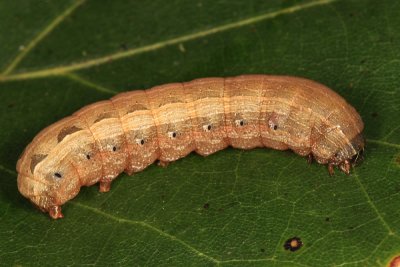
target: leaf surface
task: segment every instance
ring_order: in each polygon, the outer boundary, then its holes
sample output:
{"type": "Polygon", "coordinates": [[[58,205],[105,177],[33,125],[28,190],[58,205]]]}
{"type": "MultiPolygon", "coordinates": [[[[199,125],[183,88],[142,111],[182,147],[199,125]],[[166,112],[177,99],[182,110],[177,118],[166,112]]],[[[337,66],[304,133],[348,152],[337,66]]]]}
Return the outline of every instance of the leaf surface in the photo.
{"type": "Polygon", "coordinates": [[[393,256],[400,255],[400,60],[400,2],[387,0],[263,1],[111,1],[89,1],[40,1],[25,1],[23,7],[6,0],[0,4],[0,59],[0,241],[0,263],[4,265],[142,265],[307,266],[385,266],[393,256]],[[329,176],[325,167],[317,164],[307,165],[304,159],[292,153],[265,149],[246,151],[227,149],[205,158],[192,154],[164,168],[153,165],[144,171],[133,176],[122,175],[114,181],[110,193],[100,194],[95,187],[83,188],[77,197],[63,206],[65,219],[54,221],[37,211],[17,191],[15,164],[23,149],[41,129],[90,103],[111,97],[119,92],[208,76],[231,76],[251,73],[280,74],[306,77],[320,82],[334,89],[356,108],[364,119],[367,144],[365,161],[348,176],[338,172],[333,178],[329,176]],[[299,236],[305,245],[296,252],[286,251],[283,246],[287,239],[299,236]]]}

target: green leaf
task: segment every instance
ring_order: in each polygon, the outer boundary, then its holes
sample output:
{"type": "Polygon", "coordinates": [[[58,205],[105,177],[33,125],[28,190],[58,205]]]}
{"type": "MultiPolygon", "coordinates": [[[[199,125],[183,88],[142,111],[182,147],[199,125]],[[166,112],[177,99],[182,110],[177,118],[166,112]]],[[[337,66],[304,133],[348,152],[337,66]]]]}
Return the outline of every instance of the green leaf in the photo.
{"type": "Polygon", "coordinates": [[[400,21],[398,1],[346,0],[297,1],[291,0],[214,1],[210,0],[192,1],[38,1],[1,1],[0,6],[0,126],[0,265],[131,265],[318,266],[384,266],[400,252],[400,21]],[[65,219],[54,221],[35,209],[17,190],[15,164],[22,150],[42,128],[70,114],[86,104],[109,98],[117,92],[150,87],[160,84],[210,76],[230,76],[248,73],[282,74],[306,77],[323,83],[337,91],[359,111],[364,121],[367,145],[365,162],[348,176],[338,172],[333,178],[329,176],[325,167],[317,164],[307,165],[306,160],[292,153],[263,149],[247,151],[228,149],[205,158],[192,154],[163,168],[154,165],[134,176],[120,175],[107,194],[99,194],[96,187],[83,188],[77,197],[63,206],[65,219]],[[296,252],[287,251],[282,246],[291,237],[300,237],[304,245],[296,252]]]}

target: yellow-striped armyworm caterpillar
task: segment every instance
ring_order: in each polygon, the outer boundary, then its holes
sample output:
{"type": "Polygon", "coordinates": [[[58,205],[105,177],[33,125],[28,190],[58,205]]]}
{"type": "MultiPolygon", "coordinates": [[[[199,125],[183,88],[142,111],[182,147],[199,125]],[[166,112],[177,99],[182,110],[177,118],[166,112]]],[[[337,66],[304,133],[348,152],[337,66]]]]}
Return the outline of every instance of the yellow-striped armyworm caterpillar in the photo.
{"type": "Polygon", "coordinates": [[[306,79],[286,76],[244,75],[243,76],[223,78],[204,78],[182,83],[175,83],[157,86],[147,90],[138,90],[119,94],[109,100],[97,102],[88,106],[42,130],[27,147],[17,163],[19,191],[39,208],[55,219],[63,217],[60,206],[78,194],[81,186],[89,186],[99,182],[101,192],[109,191],[111,182],[123,171],[129,174],[141,171],[158,159],[163,164],[179,159],[194,151],[201,155],[206,156],[229,146],[244,149],[259,147],[267,147],[281,150],[290,149],[302,156],[306,156],[322,164],[328,164],[329,173],[333,174],[333,167],[337,166],[348,175],[351,166],[360,159],[364,148],[363,123],[357,111],[335,92],[320,84],[306,79]]]}

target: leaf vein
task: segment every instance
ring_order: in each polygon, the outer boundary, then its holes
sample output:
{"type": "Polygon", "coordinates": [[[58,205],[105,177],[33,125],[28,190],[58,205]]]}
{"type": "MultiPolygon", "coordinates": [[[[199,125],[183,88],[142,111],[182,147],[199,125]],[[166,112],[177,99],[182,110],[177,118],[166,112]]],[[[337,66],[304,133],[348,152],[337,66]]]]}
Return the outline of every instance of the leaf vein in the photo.
{"type": "Polygon", "coordinates": [[[64,76],[75,82],[79,83],[85,86],[96,90],[97,91],[114,95],[118,93],[118,92],[108,88],[104,87],[86,79],[82,78],[82,77],[72,73],[68,73],[63,75],[64,76]]]}
{"type": "Polygon", "coordinates": [[[294,6],[248,18],[234,22],[207,29],[202,31],[180,36],[148,45],[108,55],[101,57],[78,63],[35,71],[16,74],[14,75],[6,75],[0,76],[0,81],[28,79],[44,77],[54,75],[58,75],[103,64],[116,60],[164,48],[169,46],[202,38],[222,32],[246,26],[287,14],[294,13],[299,11],[317,6],[326,5],[339,0],[321,0],[319,1],[313,1],[303,4],[294,5],[294,6]]]}
{"type": "Polygon", "coordinates": [[[17,172],[14,171],[2,165],[0,165],[0,171],[2,171],[14,176],[17,176],[17,172]]]}
{"type": "Polygon", "coordinates": [[[391,147],[395,148],[400,149],[400,144],[396,144],[380,140],[371,139],[367,139],[367,142],[380,145],[391,147]]]}
{"type": "Polygon", "coordinates": [[[355,169],[354,172],[355,179],[366,199],[368,203],[371,207],[374,212],[376,213],[383,226],[387,229],[389,235],[396,235],[396,234],[390,227],[387,222],[386,222],[378,209],[371,199],[364,186],[361,181],[359,176],[356,171],[355,169]]]}
{"type": "Polygon", "coordinates": [[[67,17],[78,7],[86,0],[77,0],[63,12],[59,15],[52,21],[35,37],[29,42],[25,49],[22,50],[14,59],[9,65],[3,72],[1,75],[6,76],[11,73],[26,56],[31,50],[35,48],[40,41],[41,41],[48,35],[67,17]]]}
{"type": "Polygon", "coordinates": [[[89,210],[95,213],[121,223],[124,223],[134,225],[138,225],[142,227],[150,230],[157,233],[162,236],[167,238],[173,241],[177,242],[198,256],[205,258],[214,263],[218,264],[220,261],[200,251],[194,247],[182,240],[168,233],[161,230],[156,227],[151,225],[144,221],[140,221],[127,219],[118,217],[100,210],[100,209],[85,205],[74,201],[68,202],[83,209],[89,210]]]}

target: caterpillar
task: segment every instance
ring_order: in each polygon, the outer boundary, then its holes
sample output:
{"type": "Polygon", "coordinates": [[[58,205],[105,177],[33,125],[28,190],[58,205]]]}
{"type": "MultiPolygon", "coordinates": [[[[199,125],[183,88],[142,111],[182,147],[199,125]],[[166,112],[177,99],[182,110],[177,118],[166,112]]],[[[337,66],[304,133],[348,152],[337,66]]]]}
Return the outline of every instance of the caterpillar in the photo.
{"type": "Polygon", "coordinates": [[[354,108],[335,92],[321,84],[303,78],[284,76],[254,75],[221,78],[202,78],[188,82],[167,84],[144,90],[138,90],[121,93],[107,100],[94,103],[55,123],[42,130],[25,149],[17,163],[18,176],[17,180],[19,192],[44,212],[48,212],[51,218],[62,218],[61,205],[78,195],[81,186],[88,186],[98,183],[100,192],[109,192],[111,183],[122,171],[130,175],[141,171],[158,159],[162,166],[181,158],[194,151],[201,155],[206,156],[230,146],[242,149],[251,149],[257,147],[267,147],[280,150],[290,149],[302,156],[328,166],[328,171],[332,175],[336,166],[348,175],[351,167],[361,160],[365,142],[362,133],[364,127],[361,117],[354,108]]]}

